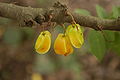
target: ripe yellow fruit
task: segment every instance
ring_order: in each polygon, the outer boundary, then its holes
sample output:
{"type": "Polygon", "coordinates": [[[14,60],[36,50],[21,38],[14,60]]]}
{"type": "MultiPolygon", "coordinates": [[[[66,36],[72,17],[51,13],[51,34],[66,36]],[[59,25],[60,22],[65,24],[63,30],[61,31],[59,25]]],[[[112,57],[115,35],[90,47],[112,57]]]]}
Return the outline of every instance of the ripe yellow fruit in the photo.
{"type": "Polygon", "coordinates": [[[72,53],[73,52],[73,48],[72,47],[69,39],[67,35],[60,33],[56,39],[54,45],[54,49],[57,55],[58,54],[63,55],[67,56],[67,55],[72,53]]]}
{"type": "Polygon", "coordinates": [[[44,31],[42,32],[41,32],[37,39],[35,44],[35,48],[36,52],[40,54],[44,54],[48,52],[50,48],[51,44],[51,33],[48,31],[44,31]]]}
{"type": "Polygon", "coordinates": [[[71,44],[76,48],[81,48],[82,44],[84,43],[83,34],[82,32],[79,24],[71,24],[73,25],[69,25],[66,31],[66,32],[69,37],[71,44]]]}

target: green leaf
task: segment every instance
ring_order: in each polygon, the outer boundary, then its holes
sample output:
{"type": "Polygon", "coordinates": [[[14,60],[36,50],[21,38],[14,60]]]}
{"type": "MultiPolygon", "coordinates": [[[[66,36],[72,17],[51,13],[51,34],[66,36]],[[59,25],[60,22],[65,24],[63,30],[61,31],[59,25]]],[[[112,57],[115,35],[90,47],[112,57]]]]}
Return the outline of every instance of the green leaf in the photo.
{"type": "Polygon", "coordinates": [[[86,15],[91,15],[90,12],[84,9],[75,9],[75,11],[74,12],[79,14],[86,15]]]}
{"type": "Polygon", "coordinates": [[[120,6],[118,6],[118,9],[120,13],[120,6]]]}
{"type": "Polygon", "coordinates": [[[106,31],[103,31],[105,36],[107,40],[112,41],[116,40],[115,39],[115,36],[114,31],[104,30],[106,31]]]}
{"type": "Polygon", "coordinates": [[[107,14],[104,8],[103,9],[100,5],[96,5],[96,9],[98,17],[103,18],[107,18],[107,14]]]}
{"type": "Polygon", "coordinates": [[[119,45],[120,41],[119,40],[119,43],[115,44],[113,48],[113,49],[120,57],[120,43],[119,45]]]}
{"type": "Polygon", "coordinates": [[[120,12],[119,8],[114,6],[112,9],[113,17],[114,18],[118,18],[120,16],[120,12]]]}
{"type": "Polygon", "coordinates": [[[94,30],[90,30],[90,32],[88,34],[88,43],[90,48],[90,52],[97,57],[98,60],[102,60],[103,56],[104,57],[106,50],[105,40],[102,34],[101,33],[94,30]]]}
{"type": "Polygon", "coordinates": [[[112,44],[113,45],[115,41],[115,32],[113,31],[106,30],[102,32],[105,32],[103,34],[106,40],[107,49],[109,49],[113,48],[112,44]]]}
{"type": "Polygon", "coordinates": [[[113,45],[111,46],[113,46],[112,50],[115,51],[120,57],[120,32],[115,32],[115,40],[113,45]]]}

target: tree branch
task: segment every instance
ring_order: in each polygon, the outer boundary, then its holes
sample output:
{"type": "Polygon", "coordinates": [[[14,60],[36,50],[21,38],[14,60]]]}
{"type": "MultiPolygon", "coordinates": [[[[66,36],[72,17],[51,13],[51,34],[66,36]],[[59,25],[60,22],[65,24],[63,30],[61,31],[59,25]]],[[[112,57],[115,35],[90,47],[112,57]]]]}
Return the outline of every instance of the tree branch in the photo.
{"type": "MultiPolygon", "coordinates": [[[[14,5],[15,4],[0,3],[0,16],[3,17],[9,18],[15,20],[17,20],[20,24],[20,26],[32,26],[36,24],[41,24],[45,22],[49,22],[50,21],[58,23],[56,24],[67,23],[71,23],[72,21],[72,20],[71,16],[67,15],[66,16],[66,11],[68,10],[66,6],[59,3],[55,3],[54,6],[49,9],[37,8],[25,7],[14,5]]],[[[111,30],[120,31],[120,18],[116,19],[100,19],[96,17],[90,16],[86,16],[78,14],[76,14],[72,12],[71,13],[73,16],[76,22],[82,26],[87,27],[94,28],[92,29],[99,30],[99,26],[104,30],[111,30]]]]}

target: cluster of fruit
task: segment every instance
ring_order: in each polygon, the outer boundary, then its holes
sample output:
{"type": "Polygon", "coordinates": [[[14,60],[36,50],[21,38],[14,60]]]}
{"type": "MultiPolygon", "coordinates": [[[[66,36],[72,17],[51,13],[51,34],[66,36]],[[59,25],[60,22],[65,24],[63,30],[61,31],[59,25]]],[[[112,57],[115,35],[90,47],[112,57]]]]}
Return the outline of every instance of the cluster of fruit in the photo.
{"type": "MultiPolygon", "coordinates": [[[[79,24],[71,24],[73,25],[69,25],[66,30],[64,34],[63,33],[59,33],[59,34],[56,39],[54,43],[54,49],[56,54],[64,55],[67,56],[69,54],[73,53],[73,47],[77,48],[81,48],[82,44],[84,43],[83,34],[82,32],[79,24]]],[[[44,54],[48,52],[50,48],[51,44],[51,33],[48,31],[45,31],[41,32],[37,40],[36,39],[35,49],[37,53],[44,54]]]]}

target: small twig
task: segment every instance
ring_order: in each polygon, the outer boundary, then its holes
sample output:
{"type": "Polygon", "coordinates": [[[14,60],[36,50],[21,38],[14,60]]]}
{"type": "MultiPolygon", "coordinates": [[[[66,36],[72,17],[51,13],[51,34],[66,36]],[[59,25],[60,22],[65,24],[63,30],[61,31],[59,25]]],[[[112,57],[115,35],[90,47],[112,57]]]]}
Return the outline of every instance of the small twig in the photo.
{"type": "Polygon", "coordinates": [[[66,32],[66,28],[64,24],[59,24],[63,27],[64,31],[64,35],[66,32]]]}

